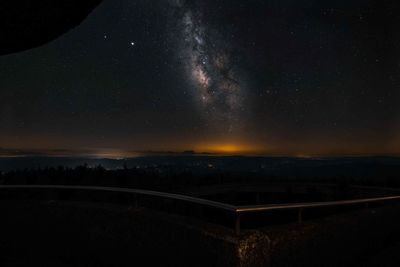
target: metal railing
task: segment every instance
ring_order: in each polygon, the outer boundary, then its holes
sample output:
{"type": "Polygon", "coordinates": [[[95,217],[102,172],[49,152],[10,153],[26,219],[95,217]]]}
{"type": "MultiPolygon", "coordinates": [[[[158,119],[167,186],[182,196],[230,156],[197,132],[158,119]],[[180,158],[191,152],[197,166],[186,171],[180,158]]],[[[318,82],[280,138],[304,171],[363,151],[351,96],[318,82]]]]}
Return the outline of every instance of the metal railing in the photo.
{"type": "MultiPolygon", "coordinates": [[[[368,205],[374,203],[400,200],[400,195],[350,200],[316,202],[281,204],[255,205],[245,206],[236,206],[200,198],[177,194],[156,191],[136,189],[111,187],[91,186],[54,185],[0,185],[0,190],[7,189],[27,189],[72,190],[80,190],[97,191],[134,194],[138,195],[147,196],[154,198],[174,200],[207,207],[211,207],[218,210],[230,213],[234,219],[234,231],[239,235],[241,231],[241,219],[242,215],[253,213],[261,213],[270,211],[287,210],[293,210],[297,211],[297,220],[300,224],[303,220],[303,211],[306,209],[310,209],[328,207],[348,206],[362,204],[368,205]]],[[[135,205],[140,205],[143,203],[135,203],[135,205]]]]}

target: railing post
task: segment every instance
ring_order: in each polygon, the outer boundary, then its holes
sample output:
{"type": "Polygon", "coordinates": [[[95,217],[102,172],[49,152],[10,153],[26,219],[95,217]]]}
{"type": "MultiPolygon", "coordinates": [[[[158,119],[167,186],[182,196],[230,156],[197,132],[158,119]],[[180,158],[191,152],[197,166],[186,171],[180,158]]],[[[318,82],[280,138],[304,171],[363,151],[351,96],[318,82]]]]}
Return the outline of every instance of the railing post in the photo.
{"type": "Polygon", "coordinates": [[[303,221],[303,208],[299,208],[298,211],[298,222],[300,225],[303,221]]]}
{"type": "Polygon", "coordinates": [[[136,194],[129,194],[128,196],[128,200],[129,208],[134,210],[138,209],[138,202],[136,194]]]}
{"type": "Polygon", "coordinates": [[[241,231],[241,215],[239,213],[235,213],[235,234],[239,236],[241,231]]]}
{"type": "Polygon", "coordinates": [[[139,205],[138,204],[138,197],[135,193],[134,195],[134,203],[133,203],[135,211],[137,208],[138,210],[139,205]]]}

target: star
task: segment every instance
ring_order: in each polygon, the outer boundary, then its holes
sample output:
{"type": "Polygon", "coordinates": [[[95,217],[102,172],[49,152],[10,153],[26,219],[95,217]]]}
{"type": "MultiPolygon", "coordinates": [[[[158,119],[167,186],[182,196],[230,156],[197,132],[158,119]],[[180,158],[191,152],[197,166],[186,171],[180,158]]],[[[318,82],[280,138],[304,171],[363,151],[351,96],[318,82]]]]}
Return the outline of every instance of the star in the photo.
{"type": "Polygon", "coordinates": [[[132,41],[131,43],[130,41],[130,45],[133,46],[135,45],[135,42],[132,41]]]}

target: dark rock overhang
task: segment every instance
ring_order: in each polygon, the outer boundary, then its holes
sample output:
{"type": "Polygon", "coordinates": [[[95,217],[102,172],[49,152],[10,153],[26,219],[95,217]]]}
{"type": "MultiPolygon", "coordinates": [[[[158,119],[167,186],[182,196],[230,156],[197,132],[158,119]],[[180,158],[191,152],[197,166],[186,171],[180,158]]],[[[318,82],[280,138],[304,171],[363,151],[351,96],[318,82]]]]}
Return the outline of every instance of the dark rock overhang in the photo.
{"type": "Polygon", "coordinates": [[[49,0],[29,1],[5,0],[0,2],[0,33],[1,37],[0,48],[0,55],[4,55],[22,51],[43,45],[55,39],[81,23],[87,16],[102,0],[49,0]]]}

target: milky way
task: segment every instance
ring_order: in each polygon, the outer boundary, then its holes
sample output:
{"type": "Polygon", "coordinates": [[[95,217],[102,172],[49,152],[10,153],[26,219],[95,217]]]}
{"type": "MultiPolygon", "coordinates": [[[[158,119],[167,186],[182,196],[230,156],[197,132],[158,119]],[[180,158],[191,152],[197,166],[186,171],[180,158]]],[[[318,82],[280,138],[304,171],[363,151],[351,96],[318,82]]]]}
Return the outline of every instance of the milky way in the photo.
{"type": "Polygon", "coordinates": [[[194,7],[178,1],[177,5],[181,10],[181,15],[180,24],[182,37],[180,41],[182,48],[179,55],[186,69],[190,83],[195,90],[194,95],[200,104],[201,110],[207,119],[207,123],[224,131],[232,132],[241,127],[241,112],[243,108],[243,83],[238,77],[236,67],[232,62],[232,53],[230,50],[231,45],[224,41],[219,32],[207,25],[204,20],[201,8],[198,6],[194,7]]]}

